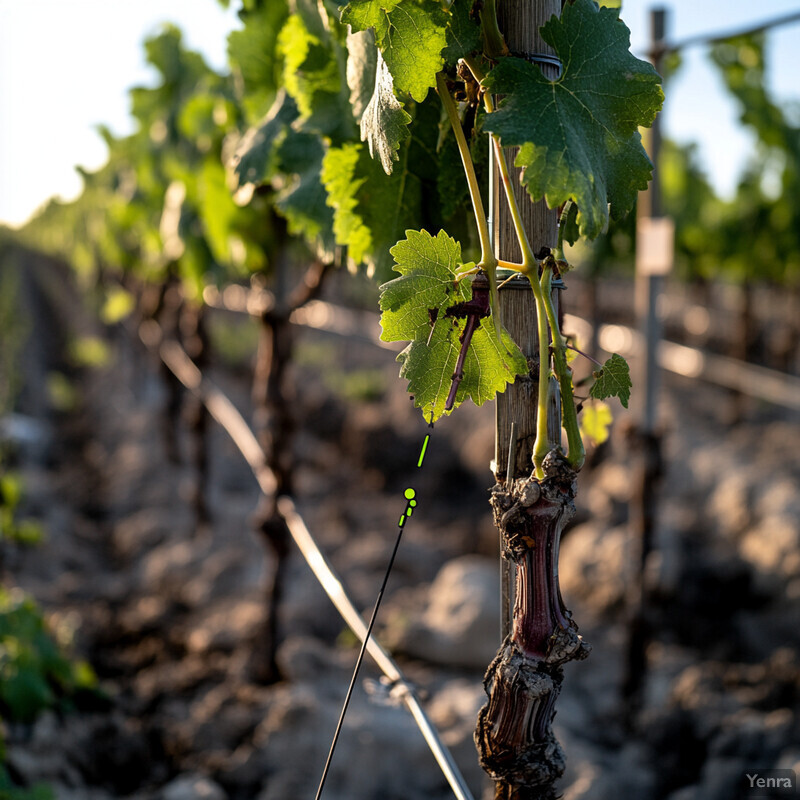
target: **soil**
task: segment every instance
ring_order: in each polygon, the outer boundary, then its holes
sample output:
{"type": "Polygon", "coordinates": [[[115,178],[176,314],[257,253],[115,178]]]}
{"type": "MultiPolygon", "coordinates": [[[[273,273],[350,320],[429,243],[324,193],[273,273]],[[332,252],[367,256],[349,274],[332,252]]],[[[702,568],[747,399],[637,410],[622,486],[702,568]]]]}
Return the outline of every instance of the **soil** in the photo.
{"type": "MultiPolygon", "coordinates": [[[[192,506],[191,434],[184,424],[179,432],[180,461],[170,461],[163,431],[165,390],[159,367],[124,325],[105,330],[92,320],[65,267],[31,253],[14,260],[30,331],[21,362],[26,383],[16,409],[32,435],[17,444],[17,464],[27,484],[24,513],[43,519],[48,539],[36,549],[4,546],[5,580],[34,594],[51,622],[95,668],[108,699],[70,714],[46,713],[32,726],[11,726],[6,761],[20,783],[47,781],[59,800],[281,800],[313,798],[357,651],[354,640],[295,550],[280,615],[279,683],[257,681],[266,587],[275,559],[250,528],[260,495],[249,470],[221,428],[210,427],[209,524],[198,524],[192,506]],[[104,338],[113,356],[104,368],[77,367],[68,343],[88,334],[104,338]],[[55,408],[47,392],[55,371],[74,389],[70,407],[55,408]]],[[[562,784],[565,800],[629,797],[639,800],[731,800],[747,796],[744,773],[773,768],[800,769],[800,490],[798,413],[736,399],[707,384],[664,375],[662,409],[665,468],[660,490],[655,552],[648,563],[650,640],[643,705],[632,717],[621,692],[635,549],[627,518],[633,483],[628,414],[619,414],[611,439],[581,476],[577,516],[564,538],[561,560],[562,591],[593,651],[587,662],[568,665],[554,725],[569,762],[562,784]]],[[[378,636],[392,648],[478,798],[494,796],[478,765],[471,733],[483,698],[482,672],[499,644],[497,542],[487,501],[493,445],[493,410],[466,407],[434,428],[422,469],[415,466],[427,427],[408,401],[391,355],[365,341],[300,328],[293,405],[296,421],[296,504],[360,609],[371,609],[411,485],[418,501],[390,580],[378,636]]],[[[409,715],[365,665],[324,793],[325,800],[441,800],[453,796],[409,715]]],[[[212,378],[249,415],[249,364],[228,354],[211,365],[212,378]]],[[[217,325],[245,340],[242,324],[220,314],[217,325]]]]}

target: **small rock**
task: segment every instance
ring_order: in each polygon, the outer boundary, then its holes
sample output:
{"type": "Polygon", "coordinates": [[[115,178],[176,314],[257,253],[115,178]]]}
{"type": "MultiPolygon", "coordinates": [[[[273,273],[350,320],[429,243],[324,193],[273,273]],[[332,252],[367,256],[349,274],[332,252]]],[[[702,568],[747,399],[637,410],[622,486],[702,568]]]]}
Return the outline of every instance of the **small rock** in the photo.
{"type": "Polygon", "coordinates": [[[755,527],[749,530],[742,538],[740,544],[740,554],[756,567],[757,583],[761,589],[772,594],[782,594],[787,580],[800,576],[800,523],[797,518],[780,514],[766,517],[755,527]]]}
{"type": "Polygon", "coordinates": [[[234,650],[239,643],[250,636],[263,619],[264,612],[262,603],[246,600],[220,601],[194,625],[187,638],[187,649],[193,653],[205,653],[216,650],[228,652],[234,650]]]}
{"type": "Polygon", "coordinates": [[[422,594],[422,614],[403,612],[397,609],[391,617],[389,639],[393,639],[392,645],[410,655],[432,662],[457,667],[484,669],[494,656],[499,642],[499,575],[496,561],[472,555],[452,559],[442,568],[430,586],[422,594]]]}
{"type": "Polygon", "coordinates": [[[559,562],[559,577],[562,593],[568,608],[575,598],[584,602],[598,615],[620,608],[625,599],[630,558],[630,531],[625,527],[608,529],[590,522],[575,527],[565,536],[561,546],[559,562]]]}

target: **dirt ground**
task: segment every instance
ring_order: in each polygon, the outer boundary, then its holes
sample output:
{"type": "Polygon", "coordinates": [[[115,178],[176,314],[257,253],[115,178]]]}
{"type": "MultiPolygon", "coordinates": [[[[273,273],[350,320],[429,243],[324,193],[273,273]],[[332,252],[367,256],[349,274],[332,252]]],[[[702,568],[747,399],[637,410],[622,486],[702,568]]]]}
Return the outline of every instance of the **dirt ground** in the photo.
{"type": "MultiPolygon", "coordinates": [[[[166,389],[155,362],[123,327],[102,331],[86,316],[65,272],[45,259],[25,261],[19,291],[32,330],[22,360],[25,387],[16,408],[33,434],[16,448],[27,491],[25,513],[42,519],[49,535],[40,548],[5,547],[6,580],[31,592],[94,667],[110,700],[69,715],[44,714],[35,724],[10,729],[7,761],[20,782],[48,781],[59,800],[284,800],[313,797],[357,651],[355,643],[297,552],[292,552],[287,594],[280,612],[282,682],[264,686],[254,679],[266,584],[274,563],[249,523],[260,497],[250,471],[222,430],[210,428],[211,468],[208,501],[212,523],[198,526],[191,509],[190,439],[185,427],[179,434],[182,463],[169,462],[162,432],[166,389]],[[104,336],[113,357],[105,368],[76,368],[66,355],[68,341],[88,334],[104,336]],[[68,408],[54,409],[46,386],[54,371],[65,376],[74,393],[68,408]]],[[[633,731],[625,729],[621,690],[633,545],[628,523],[632,459],[621,413],[606,451],[581,477],[576,518],[564,537],[561,559],[562,592],[593,652],[587,662],[569,664],[554,726],[569,759],[562,785],[565,800],[734,800],[745,796],[744,772],[774,768],[800,769],[800,474],[798,414],[747,400],[741,420],[732,425],[730,394],[704,383],[664,376],[663,408],[665,465],[657,525],[657,551],[648,566],[654,630],[644,704],[633,731]]],[[[297,506],[361,610],[370,610],[392,546],[406,486],[414,486],[418,501],[393,572],[378,630],[424,698],[426,707],[478,799],[493,794],[478,764],[471,733],[483,698],[482,675],[499,642],[497,543],[487,501],[493,445],[493,411],[466,407],[434,428],[422,470],[415,466],[427,427],[406,397],[391,354],[364,341],[300,329],[295,384],[297,506]]],[[[366,665],[325,791],[326,800],[441,800],[453,796],[408,713],[382,691],[373,665],[366,665]]],[[[217,359],[211,375],[247,415],[250,403],[247,369],[217,359]]],[[[249,332],[225,318],[218,325],[246,354],[249,332]]]]}

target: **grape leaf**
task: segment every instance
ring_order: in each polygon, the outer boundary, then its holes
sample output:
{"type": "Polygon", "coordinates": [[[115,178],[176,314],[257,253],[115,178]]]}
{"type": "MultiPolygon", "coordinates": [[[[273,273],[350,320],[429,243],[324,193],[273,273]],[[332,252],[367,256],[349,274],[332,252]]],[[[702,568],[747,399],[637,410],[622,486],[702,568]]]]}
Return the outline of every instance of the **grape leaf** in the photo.
{"type": "Polygon", "coordinates": [[[374,93],[364,112],[360,123],[361,139],[367,142],[372,159],[378,157],[387,176],[392,173],[393,163],[399,159],[397,151],[401,143],[408,135],[408,126],[412,118],[403,108],[394,95],[392,76],[382,56],[378,52],[374,93]]]}
{"type": "Polygon", "coordinates": [[[323,162],[322,181],[328,193],[328,203],[334,210],[334,232],[337,244],[346,245],[351,266],[366,264],[368,275],[388,276],[391,262],[389,249],[406,228],[418,219],[420,211],[418,184],[407,171],[408,149],[404,149],[403,158],[391,176],[386,176],[380,164],[370,158],[366,147],[357,143],[347,143],[339,148],[329,147],[323,162]]]}
{"type": "Polygon", "coordinates": [[[304,236],[321,259],[332,260],[334,250],[333,213],[327,202],[327,193],[322,183],[321,174],[325,151],[324,145],[318,136],[290,129],[279,147],[277,155],[278,167],[283,174],[294,176],[285,181],[276,197],[275,207],[287,220],[290,234],[304,236]]]}
{"type": "Polygon", "coordinates": [[[310,32],[300,15],[292,15],[287,20],[278,37],[278,49],[284,60],[283,82],[288,92],[296,101],[302,116],[310,117],[318,100],[317,95],[323,93],[338,93],[340,87],[339,74],[336,63],[330,52],[316,36],[310,32]]]}
{"type": "Polygon", "coordinates": [[[231,32],[228,38],[228,55],[234,71],[244,84],[242,103],[249,112],[250,120],[258,119],[273,100],[279,86],[280,59],[276,46],[277,38],[289,13],[286,0],[272,0],[260,7],[246,12],[244,28],[231,32]]]}
{"type": "Polygon", "coordinates": [[[363,113],[373,96],[375,89],[375,80],[378,50],[375,43],[374,30],[370,28],[364,31],[350,31],[346,38],[347,59],[346,72],[347,84],[350,91],[350,103],[355,121],[360,123],[363,113]]]}
{"type": "Polygon", "coordinates": [[[227,185],[224,167],[214,154],[205,159],[197,178],[197,193],[198,211],[203,224],[206,242],[216,262],[241,269],[244,256],[244,248],[239,246],[242,241],[235,234],[233,230],[239,211],[227,185]]]}
{"type": "Polygon", "coordinates": [[[327,204],[327,194],[321,180],[322,165],[325,149],[320,136],[297,129],[299,111],[293,99],[281,90],[265,120],[245,133],[229,162],[237,178],[239,190],[250,186],[250,193],[238,192],[237,202],[247,202],[252,195],[252,187],[271,183],[276,190],[275,207],[288,222],[290,234],[303,235],[321,257],[332,256],[334,244],[332,211],[327,204]]]}
{"type": "MultiPolygon", "coordinates": [[[[441,154],[437,150],[441,106],[436,95],[432,94],[425,102],[408,105],[413,118],[411,134],[400,146],[392,174],[387,176],[379,163],[371,159],[366,146],[352,142],[336,147],[329,147],[324,160],[322,179],[328,193],[328,203],[334,208],[334,222],[337,244],[348,246],[349,265],[365,264],[368,274],[384,282],[392,277],[392,260],[389,250],[403,236],[406,229],[422,225],[437,230],[443,225],[442,206],[437,185],[441,154]]],[[[451,221],[467,239],[470,235],[471,214],[451,221]]],[[[458,165],[458,175],[464,184],[463,169],[458,165]]]]}
{"type": "Polygon", "coordinates": [[[275,168],[275,156],[277,148],[288,127],[298,116],[298,110],[295,101],[282,90],[265,118],[260,124],[249,129],[241,139],[230,162],[238,181],[238,189],[250,183],[255,186],[260,185],[270,180],[275,168]]]}
{"type": "Polygon", "coordinates": [[[446,46],[442,53],[446,64],[456,64],[460,59],[481,48],[482,40],[480,24],[477,15],[473,15],[474,0],[454,0],[450,8],[450,17],[446,30],[446,46]]]}
{"type": "Polygon", "coordinates": [[[580,420],[580,429],[582,438],[591,440],[595,446],[602,444],[609,438],[609,428],[613,420],[612,413],[608,405],[601,401],[597,401],[583,408],[580,420]]]}
{"type": "Polygon", "coordinates": [[[427,167],[433,176],[434,171],[419,158],[411,158],[411,142],[407,142],[401,149],[399,161],[390,177],[385,174],[381,165],[370,157],[366,147],[357,143],[347,143],[339,148],[329,147],[323,162],[322,179],[328,194],[328,203],[334,210],[334,229],[337,244],[348,245],[348,256],[352,265],[365,264],[369,275],[384,279],[390,275],[391,261],[390,248],[402,235],[404,230],[418,222],[422,213],[423,182],[419,175],[420,166],[427,167]]]}
{"type": "Polygon", "coordinates": [[[544,197],[552,209],[571,199],[578,205],[578,226],[581,234],[594,239],[607,224],[610,204],[612,217],[619,218],[631,209],[639,189],[645,189],[653,168],[642,146],[638,126],[650,126],[663,101],[660,78],[651,65],[631,55],[629,29],[618,19],[619,10],[597,7],[592,0],[577,0],[565,6],[561,18],[554,17],[540,29],[542,38],[552,46],[564,65],[560,78],[550,82],[536,65],[517,58],[503,58],[487,77],[485,84],[491,92],[508,95],[495,112],[487,116],[485,128],[499,135],[505,146],[521,146],[515,163],[523,169],[522,181],[535,201],[544,197]]]}
{"type": "Polygon", "coordinates": [[[619,398],[623,406],[627,409],[632,385],[630,378],[629,366],[624,358],[617,354],[613,354],[604,364],[600,370],[594,372],[595,382],[590,391],[590,396],[600,400],[615,396],[619,398]]]}
{"type": "Polygon", "coordinates": [[[315,6],[314,10],[290,16],[278,36],[278,49],[284,59],[283,82],[288,93],[296,101],[302,121],[302,129],[327,135],[337,142],[351,138],[353,125],[349,107],[349,88],[343,80],[339,56],[343,57],[340,45],[325,28],[320,17],[321,10],[315,6]]]}
{"type": "Polygon", "coordinates": [[[343,23],[350,24],[354,32],[374,28],[376,40],[394,80],[394,86],[397,91],[410,94],[417,101],[423,101],[429,89],[435,85],[435,75],[443,66],[442,50],[447,44],[446,35],[447,15],[436,0],[352,0],[343,7],[341,19],[343,23]]]}
{"type": "MultiPolygon", "coordinates": [[[[426,419],[433,422],[446,413],[445,406],[460,348],[459,338],[466,323],[465,319],[446,315],[448,308],[471,299],[472,291],[468,280],[455,281],[457,271],[463,270],[460,245],[442,230],[434,237],[426,231],[408,230],[405,238],[391,249],[396,264],[394,268],[401,276],[381,286],[382,341],[411,341],[398,358],[402,365],[400,375],[408,380],[408,391],[414,395],[415,406],[421,408],[426,419]]],[[[464,376],[456,394],[455,407],[469,397],[477,406],[492,399],[519,375],[528,369],[525,357],[507,333],[503,332],[504,349],[499,345],[492,318],[484,318],[475,332],[464,363],[464,376]]]]}

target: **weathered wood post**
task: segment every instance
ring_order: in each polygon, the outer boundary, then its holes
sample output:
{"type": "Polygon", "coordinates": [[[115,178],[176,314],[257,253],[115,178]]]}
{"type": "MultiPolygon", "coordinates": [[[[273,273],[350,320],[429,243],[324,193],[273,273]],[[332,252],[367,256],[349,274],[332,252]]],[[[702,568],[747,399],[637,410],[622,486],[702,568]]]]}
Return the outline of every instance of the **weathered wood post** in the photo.
{"type": "MultiPolygon", "coordinates": [[[[629,593],[630,607],[629,635],[622,688],[625,726],[632,730],[641,704],[647,669],[646,651],[650,638],[650,624],[648,606],[647,565],[655,544],[657,502],[662,466],[662,438],[657,419],[660,374],[658,352],[663,330],[657,302],[663,292],[665,279],[672,266],[674,230],[673,221],[663,215],[658,167],[661,139],[660,116],[656,116],[649,133],[648,151],[654,166],[653,176],[648,189],[639,195],[637,214],[636,273],[636,314],[643,344],[638,364],[636,417],[637,427],[633,434],[633,443],[637,452],[636,472],[630,513],[633,532],[638,549],[636,579],[632,581],[629,593]]],[[[651,9],[651,61],[658,72],[662,72],[665,49],[666,11],[662,8],[651,9]]]]}
{"type": "MultiPolygon", "coordinates": [[[[584,657],[588,652],[563,604],[558,584],[558,546],[562,528],[573,512],[574,473],[555,451],[545,460],[545,480],[538,482],[532,478],[532,454],[536,431],[537,385],[539,363],[535,300],[527,278],[512,279],[500,293],[503,322],[528,359],[531,371],[497,398],[495,465],[496,482],[491,500],[501,539],[503,586],[503,642],[484,679],[489,702],[480,710],[475,737],[482,765],[496,783],[496,800],[546,800],[556,798],[555,782],[564,771],[564,755],[551,729],[563,675],[561,665],[568,660],[584,657]]],[[[561,11],[561,0],[497,0],[498,21],[511,53],[537,63],[549,78],[558,77],[559,67],[551,49],[539,38],[539,26],[561,11]]],[[[518,181],[513,181],[528,236],[535,253],[557,246],[557,212],[543,202],[532,204],[518,181]]],[[[501,192],[499,180],[492,180],[491,215],[496,256],[504,260],[518,262],[521,256],[509,211],[501,192]]],[[[554,392],[550,439],[554,446],[560,442],[560,409],[554,392]]],[[[513,162],[514,150],[506,154],[513,162]]]]}

